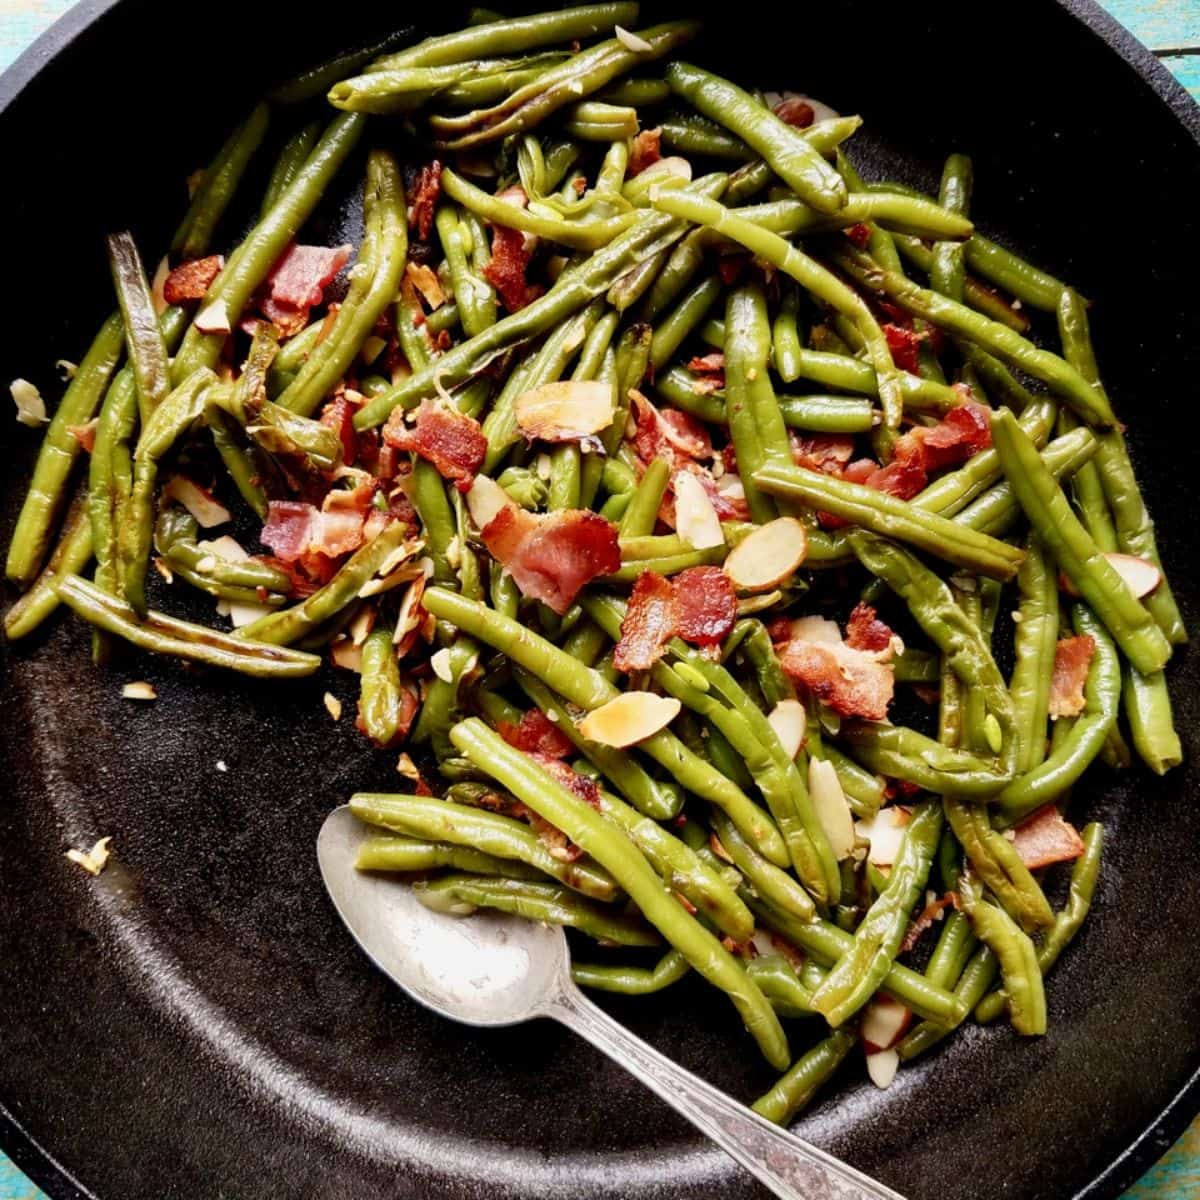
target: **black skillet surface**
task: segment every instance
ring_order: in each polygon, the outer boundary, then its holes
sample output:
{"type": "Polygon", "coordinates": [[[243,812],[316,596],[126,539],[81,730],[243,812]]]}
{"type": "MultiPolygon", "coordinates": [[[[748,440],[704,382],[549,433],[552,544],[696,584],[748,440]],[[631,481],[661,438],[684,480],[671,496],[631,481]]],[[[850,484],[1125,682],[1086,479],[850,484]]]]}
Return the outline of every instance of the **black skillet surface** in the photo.
{"type": "MultiPolygon", "coordinates": [[[[272,688],[194,674],[132,654],[105,672],[90,668],[82,626],[62,619],[32,645],[5,650],[0,738],[0,1143],[54,1198],[548,1198],[635,1200],[764,1194],[624,1074],[555,1026],[493,1032],[457,1028],[417,1007],[375,973],[345,934],[321,891],[312,844],[324,814],[357,787],[395,783],[390,756],[375,755],[320,707],[327,686],[352,701],[346,676],[272,688]],[[64,861],[63,849],[114,834],[116,862],[95,882],[64,861]],[[161,698],[147,707],[120,699],[122,681],[150,678],[161,698]]],[[[772,4],[703,5],[711,32],[700,59],[757,86],[804,88],[868,119],[867,170],[897,170],[929,186],[946,151],[968,151],[977,165],[979,223],[1093,296],[1102,365],[1119,410],[1134,424],[1133,446],[1190,624],[1198,628],[1194,415],[1200,352],[1194,293],[1200,273],[1200,114],[1149,55],[1091,4],[1019,0],[980,9],[945,0],[914,6],[862,2],[781,10],[772,4]]],[[[803,1134],[916,1199],[1111,1197],[1148,1166],[1200,1106],[1200,928],[1195,881],[1198,658],[1193,651],[1172,665],[1173,693],[1192,764],[1160,782],[1141,772],[1089,778],[1078,791],[1076,815],[1106,820],[1111,838],[1095,913],[1050,982],[1050,1036],[1022,1044],[1007,1030],[970,1028],[879,1093],[850,1068],[799,1124],[803,1134]]],[[[131,222],[142,246],[161,245],[181,206],[181,182],[264,81],[379,31],[383,5],[288,10],[215,0],[198,7],[100,0],[75,9],[0,82],[6,282],[0,380],[26,374],[53,395],[53,360],[79,354],[110,303],[99,235],[131,222]]],[[[742,1098],[757,1095],[770,1078],[723,1002],[690,981],[655,999],[610,1007],[667,1053],[742,1098]]],[[[1,541],[7,542],[35,439],[8,422],[1,541]]],[[[327,233],[354,221],[352,204],[326,211],[327,233]]]]}

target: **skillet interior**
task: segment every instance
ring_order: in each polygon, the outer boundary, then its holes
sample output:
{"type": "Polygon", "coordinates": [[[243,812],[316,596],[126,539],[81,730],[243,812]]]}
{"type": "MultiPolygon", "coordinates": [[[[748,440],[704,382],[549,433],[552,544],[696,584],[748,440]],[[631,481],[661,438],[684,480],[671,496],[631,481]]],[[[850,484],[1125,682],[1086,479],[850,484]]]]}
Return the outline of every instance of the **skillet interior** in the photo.
{"type": "MultiPolygon", "coordinates": [[[[609,1197],[747,1196],[762,1194],[621,1073],[555,1027],[493,1032],[460,1029],[423,1012],[377,976],[344,934],[321,892],[312,845],[323,814],[357,787],[395,784],[391,761],[324,717],[319,698],[326,686],[351,700],[345,676],[279,689],[186,674],[172,665],[131,656],[106,672],[91,669],[83,627],[60,620],[32,644],[3,652],[7,718],[0,729],[0,999],[6,1051],[0,1058],[1,1141],[57,1197],[609,1197]],[[64,863],[63,848],[115,833],[117,862],[96,882],[64,863]],[[120,700],[121,681],[150,678],[161,698],[145,708],[120,700]]],[[[1102,368],[1131,437],[1176,590],[1195,629],[1198,559],[1187,430],[1200,362],[1192,286],[1200,273],[1200,148],[1142,78],[1066,11],[1042,0],[1016,0],[969,17],[954,0],[932,0],[917,9],[859,1],[785,13],[770,5],[699,6],[711,29],[701,60],[755,85],[801,88],[868,119],[858,158],[869,170],[932,185],[944,153],[960,148],[976,160],[978,223],[1091,295],[1102,368]]],[[[1111,839],[1095,913],[1049,984],[1051,1034],[1035,1044],[973,1027],[879,1093],[850,1070],[801,1122],[801,1132],[914,1198],[1113,1196],[1200,1105],[1190,1079],[1200,1060],[1200,925],[1195,912],[1197,654],[1172,665],[1177,718],[1193,763],[1160,782],[1143,773],[1086,779],[1073,812],[1107,821],[1111,839]]],[[[79,355],[109,303],[100,235],[130,222],[143,247],[161,245],[182,204],[181,184],[262,82],[375,32],[377,6],[345,4],[323,22],[281,21],[273,8],[209,0],[199,22],[148,0],[124,0],[69,40],[0,119],[10,178],[0,197],[10,279],[0,378],[28,375],[53,395],[53,360],[79,355]]],[[[610,1007],[667,1053],[743,1098],[757,1094],[770,1079],[722,1001],[688,981],[660,997],[610,1007]]],[[[8,425],[0,539],[8,542],[35,438],[8,425]]],[[[357,223],[350,185],[321,217],[332,235],[357,223]]]]}

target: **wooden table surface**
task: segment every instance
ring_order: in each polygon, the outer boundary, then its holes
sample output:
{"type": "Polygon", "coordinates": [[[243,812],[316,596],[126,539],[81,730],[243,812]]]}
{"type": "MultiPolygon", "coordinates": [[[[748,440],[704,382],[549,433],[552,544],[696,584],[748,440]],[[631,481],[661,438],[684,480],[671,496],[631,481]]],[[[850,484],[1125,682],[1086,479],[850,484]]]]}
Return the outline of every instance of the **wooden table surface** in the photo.
{"type": "MultiPolygon", "coordinates": [[[[1200,0],[1099,0],[1102,5],[1159,56],[1200,103],[1200,0]]],[[[1124,1195],[1123,1200],[1179,1200],[1200,1196],[1200,1117],[1147,1175],[1124,1195]]],[[[73,4],[75,0],[0,0],[0,71],[73,4]]],[[[45,1196],[0,1152],[0,1200],[46,1200],[45,1196]]]]}

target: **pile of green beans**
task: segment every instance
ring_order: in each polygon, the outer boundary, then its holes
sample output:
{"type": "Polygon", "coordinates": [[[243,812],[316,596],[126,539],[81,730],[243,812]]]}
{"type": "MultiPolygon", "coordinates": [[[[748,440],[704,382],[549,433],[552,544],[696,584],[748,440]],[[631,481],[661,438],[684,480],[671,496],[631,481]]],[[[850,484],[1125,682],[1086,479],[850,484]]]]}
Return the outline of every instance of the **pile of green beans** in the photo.
{"type": "Polygon", "coordinates": [[[570,928],[579,985],[628,996],[659,992],[693,973],[723,993],[776,1077],[753,1107],[787,1123],[848,1060],[884,995],[917,1018],[894,1046],[865,1048],[907,1063],[967,1022],[1007,1018],[1024,1037],[1046,1032],[1048,976],[1100,894],[1102,826],[1066,821],[1108,764],[1138,758],[1159,775],[1183,760],[1169,695],[1169,659],[1187,636],[1077,291],[974,228],[972,161],[950,154],[936,196],[858,175],[852,114],[794,128],[757,93],[677,56],[700,30],[693,20],[641,26],[638,4],[622,0],[512,18],[485,14],[457,32],[340,55],[273,89],[218,146],[167,249],[172,270],[220,251],[224,263],[202,297],[167,306],[129,232],[107,238],[115,301],[46,424],[5,570],[20,593],[3,620],[10,641],[28,637],[61,605],[91,624],[97,664],[143,652],[309,688],[315,720],[340,719],[400,761],[402,792],[356,792],[349,805],[366,827],[357,867],[399,876],[433,909],[456,917],[484,907],[570,928]],[[267,301],[281,256],[310,240],[344,180],[362,197],[362,233],[345,280],[289,319],[267,301]],[[552,395],[605,409],[585,432],[537,433],[525,414],[552,395]],[[663,720],[626,738],[603,734],[601,717],[646,692],[663,720]],[[208,596],[237,626],[216,628],[169,614],[178,589],[208,596]],[[937,706],[937,733],[879,714],[904,690],[937,706]],[[1028,820],[1058,831],[1053,863],[1029,857],[1028,820]],[[229,518],[263,523],[261,547],[222,537],[229,518]],[[609,541],[603,571],[571,534],[585,525],[609,541]],[[663,620],[649,659],[625,672],[631,650],[663,620]],[[824,654],[837,661],[833,681],[805,665],[824,654]],[[690,605],[717,629],[703,634],[683,619],[690,605]],[[515,548],[490,527],[501,504],[515,548]],[[998,631],[1014,625],[1011,673],[998,631]],[[354,717],[341,715],[347,681],[357,692],[354,717]],[[254,176],[269,181],[260,197],[239,194],[254,176]],[[1150,589],[1134,595],[1128,555],[1150,589]]]}

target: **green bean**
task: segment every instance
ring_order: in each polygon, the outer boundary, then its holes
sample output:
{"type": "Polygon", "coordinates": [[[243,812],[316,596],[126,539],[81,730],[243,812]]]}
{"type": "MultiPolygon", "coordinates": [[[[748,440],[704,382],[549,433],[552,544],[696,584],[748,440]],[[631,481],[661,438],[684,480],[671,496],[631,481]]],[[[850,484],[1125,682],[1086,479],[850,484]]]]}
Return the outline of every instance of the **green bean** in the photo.
{"type": "Polygon", "coordinates": [[[832,1077],[856,1043],[856,1038],[851,1032],[836,1030],[800,1057],[769,1091],[755,1101],[752,1107],[759,1115],[777,1124],[786,1125],[809,1103],[820,1087],[832,1077]]]}
{"type": "Polygon", "coordinates": [[[215,447],[238,491],[249,507],[265,522],[269,513],[267,496],[261,482],[261,472],[243,438],[235,420],[217,406],[210,406],[205,416],[215,447]]]}
{"type": "Polygon", "coordinates": [[[656,368],[664,366],[674,355],[677,349],[704,319],[724,288],[719,276],[714,274],[703,279],[684,295],[672,312],[665,317],[655,330],[651,346],[650,361],[656,368]]]}
{"type": "Polygon", "coordinates": [[[802,235],[830,232],[862,223],[875,222],[901,233],[926,238],[955,239],[955,245],[970,236],[973,227],[968,219],[938,204],[901,195],[851,193],[843,207],[834,214],[820,212],[801,200],[789,197],[735,210],[738,216],[783,236],[802,235]]]}
{"type": "Polygon", "coordinates": [[[833,764],[847,802],[855,816],[865,820],[871,819],[883,805],[885,798],[885,785],[880,776],[864,769],[856,762],[844,754],[835,745],[825,744],[817,756],[825,759],[833,764]]]}
{"type": "Polygon", "coordinates": [[[483,874],[531,880],[542,879],[541,873],[513,860],[498,858],[470,847],[425,841],[392,834],[372,834],[360,842],[355,862],[356,869],[366,871],[381,871],[411,873],[431,871],[443,868],[474,874],[483,874]]]}
{"type": "Polygon", "coordinates": [[[1055,312],[1067,285],[1034,266],[1007,249],[976,232],[967,242],[965,247],[967,264],[990,282],[1015,296],[1024,303],[1047,312],[1055,312]]]}
{"type": "Polygon", "coordinates": [[[734,864],[757,894],[781,911],[788,913],[802,921],[813,920],[816,911],[812,898],[791,875],[762,856],[744,839],[730,820],[719,810],[713,809],[712,816],[714,831],[734,864]]]}
{"type": "Polygon", "coordinates": [[[1004,543],[885,493],[791,465],[765,467],[755,472],[756,483],[773,493],[802,500],[812,509],[830,512],[876,534],[901,540],[955,564],[1006,581],[1016,573],[1022,558],[1021,553],[1004,543]]]}
{"type": "Polygon", "coordinates": [[[151,610],[141,619],[130,605],[109,595],[77,575],[65,575],[56,586],[60,599],[88,622],[145,650],[232,670],[253,676],[277,678],[295,678],[312,674],[322,665],[318,656],[238,637],[172,618],[151,610]]]}
{"type": "Polygon", "coordinates": [[[355,551],[326,584],[296,606],[267,615],[238,631],[236,637],[284,646],[296,641],[359,599],[360,592],[406,539],[407,527],[403,521],[395,521],[385,527],[374,539],[355,551]]]}
{"type": "Polygon", "coordinates": [[[846,204],[847,193],[844,181],[799,132],[785,123],[736,85],[684,62],[674,61],[667,68],[666,78],[673,90],[687,100],[704,115],[721,123],[760,155],[771,167],[802,199],[821,212],[835,213],[846,204]]]}
{"type": "Polygon", "coordinates": [[[968,884],[965,879],[960,889],[963,905],[977,937],[992,950],[999,963],[1002,980],[1009,999],[1010,1013],[1014,1029],[1027,1036],[1037,1036],[1046,1033],[1047,1020],[1044,988],[1034,945],[1026,933],[1001,909],[983,900],[977,884],[968,884]]]}
{"type": "MultiPolygon", "coordinates": [[[[958,302],[963,302],[965,282],[965,246],[943,240],[935,243],[930,273],[930,286],[932,290],[958,302]]],[[[949,210],[965,217],[969,207],[972,184],[972,163],[965,155],[955,154],[948,158],[943,169],[938,202],[949,210]]]]}
{"type": "MultiPolygon", "coordinates": [[[[523,60],[507,58],[483,58],[434,66],[385,68],[375,65],[362,74],[338,80],[327,90],[326,99],[333,107],[346,111],[377,115],[402,115],[411,113],[431,99],[444,100],[446,92],[458,85],[485,83],[484,92],[490,95],[492,90],[491,79],[497,75],[510,76],[514,71],[524,76],[523,82],[536,77],[551,65],[562,61],[562,55],[532,56],[523,60]],[[531,65],[535,67],[532,76],[527,73],[531,65]]],[[[469,87],[466,94],[474,96],[469,87]]],[[[502,86],[499,95],[506,94],[502,86]]]]}
{"type": "Polygon", "coordinates": [[[661,194],[654,202],[658,209],[703,225],[736,242],[794,279],[817,298],[848,317],[862,335],[874,371],[886,423],[893,427],[898,425],[904,409],[899,379],[886,338],[870,309],[862,298],[824,267],[779,236],[747,220],[713,200],[677,190],[661,194]]]}
{"type": "Polygon", "coordinates": [[[572,105],[564,111],[563,131],[570,137],[580,141],[611,142],[635,137],[639,129],[637,112],[634,108],[609,104],[598,101],[588,101],[572,105]]]}
{"type": "Polygon", "coordinates": [[[413,46],[376,60],[374,68],[383,70],[420,66],[436,66],[503,54],[518,53],[550,45],[562,44],[610,33],[619,24],[628,27],[637,23],[638,4],[630,3],[602,3],[490,21],[469,26],[448,34],[431,37],[413,46]]]}
{"type": "Polygon", "coordinates": [[[799,305],[799,294],[796,286],[785,286],[782,291],[780,306],[772,327],[772,364],[776,372],[785,383],[793,382],[800,376],[799,357],[804,345],[796,322],[799,305]]]}
{"type": "Polygon", "coordinates": [[[391,49],[396,44],[398,33],[392,32],[385,38],[369,45],[340,53],[304,71],[272,89],[267,96],[273,102],[287,105],[299,103],[324,94],[334,82],[357,70],[365,64],[391,49]]]}
{"type": "Polygon", "coordinates": [[[981,801],[991,798],[1007,784],[1012,777],[997,769],[995,762],[964,751],[941,746],[935,741],[908,727],[860,721],[844,722],[838,736],[847,752],[861,765],[878,774],[911,782],[926,790],[981,801]]]}
{"type": "Polygon", "coordinates": [[[1006,823],[1015,823],[1045,804],[1060,797],[1071,787],[1100,752],[1117,720],[1122,686],[1120,661],[1112,641],[1092,611],[1083,603],[1072,605],[1072,619],[1077,635],[1092,637],[1095,647],[1084,690],[1085,708],[1062,741],[1038,767],[1010,782],[997,797],[999,812],[1006,823]]]}
{"type": "Polygon", "coordinates": [[[951,911],[945,921],[937,943],[926,968],[926,976],[930,982],[943,987],[955,987],[977,943],[971,931],[967,918],[961,912],[951,911]]]}
{"type": "Polygon", "coordinates": [[[982,945],[975,950],[963,970],[953,994],[961,1014],[949,1021],[942,1022],[926,1019],[912,1029],[895,1047],[901,1060],[908,1061],[940,1042],[958,1025],[985,994],[995,978],[998,970],[997,959],[988,946],[982,945]]]}
{"type": "Polygon", "coordinates": [[[794,699],[795,691],[790,678],[783,669],[775,653],[769,632],[760,620],[743,618],[736,623],[723,649],[722,660],[726,662],[736,647],[741,647],[753,671],[767,705],[773,708],[785,699],[794,699]]]}
{"type": "Polygon", "coordinates": [[[415,883],[413,890],[419,901],[434,910],[458,916],[469,915],[478,907],[496,909],[533,921],[573,927],[604,943],[639,947],[660,945],[657,935],[637,917],[625,915],[586,900],[565,888],[554,884],[496,877],[449,874],[433,880],[415,883]]]}
{"type": "Polygon", "coordinates": [[[438,798],[376,793],[356,793],[350,800],[351,811],[362,821],[416,838],[474,848],[494,857],[519,861],[571,888],[594,899],[608,902],[617,898],[617,886],[610,874],[588,858],[566,863],[553,855],[544,841],[524,822],[496,813],[438,798]]]}
{"type": "MultiPolygon", "coordinates": [[[[768,463],[768,451],[758,424],[756,409],[751,396],[750,381],[766,369],[765,355],[769,350],[769,329],[764,339],[761,323],[765,322],[761,293],[752,288],[736,288],[729,293],[726,304],[726,338],[724,350],[727,373],[727,391],[726,414],[731,442],[735,449],[751,518],[756,524],[766,524],[779,514],[773,499],[761,491],[754,479],[754,472],[768,463]]],[[[778,456],[772,453],[770,461],[778,463],[778,456]]]]}
{"type": "Polygon", "coordinates": [[[456,301],[461,309],[463,330],[469,338],[475,336],[496,321],[496,298],[494,289],[475,272],[466,249],[469,235],[465,237],[457,208],[453,205],[444,202],[438,207],[435,220],[440,242],[446,256],[456,301]]]}
{"type": "Polygon", "coordinates": [[[401,733],[402,705],[402,688],[391,629],[377,626],[365,639],[361,649],[360,692],[358,706],[358,721],[363,731],[376,747],[384,749],[395,744],[401,733]]]}
{"type": "Polygon", "coordinates": [[[1045,383],[1070,406],[1087,424],[1104,428],[1111,426],[1115,419],[1107,400],[1067,361],[1047,351],[1041,350],[1008,327],[984,317],[963,305],[922,288],[896,273],[882,270],[870,257],[858,251],[839,249],[833,256],[835,262],[866,289],[885,295],[911,313],[950,333],[974,342],[1009,366],[1023,371],[1045,383]]]}
{"type": "Polygon", "coordinates": [[[169,565],[212,577],[215,582],[252,591],[286,593],[291,589],[291,579],[287,572],[252,558],[241,562],[223,558],[197,545],[198,527],[196,520],[185,510],[172,505],[160,509],[155,528],[155,546],[169,565]]]}
{"type": "Polygon", "coordinates": [[[1017,585],[1020,598],[1014,645],[1015,663],[1010,683],[1016,716],[1016,772],[1020,777],[1037,767],[1045,757],[1049,697],[1058,633],[1058,590],[1055,572],[1037,535],[1030,532],[1025,543],[1026,558],[1017,576],[1017,585]]]}
{"type": "Polygon", "coordinates": [[[396,294],[404,268],[407,246],[407,224],[403,183],[395,161],[386,151],[372,150],[368,156],[364,203],[364,219],[367,230],[358,261],[350,272],[349,289],[326,336],[315,346],[277,401],[280,406],[309,417],[356,360],[364,343],[396,294]]]}
{"type": "Polygon", "coordinates": [[[126,347],[136,386],[139,408],[143,424],[149,420],[155,410],[171,390],[169,376],[167,352],[157,318],[142,261],[131,235],[126,231],[119,234],[109,234],[106,240],[110,268],[124,324],[126,347]]]}
{"type": "MultiPolygon", "coordinates": [[[[1098,823],[1091,823],[1082,832],[1084,851],[1073,865],[1067,903],[1054,917],[1053,925],[1045,934],[1036,952],[1039,969],[1043,977],[1048,973],[1079,930],[1089,911],[1098,879],[1103,842],[1103,827],[1098,823]]],[[[974,1015],[979,1023],[987,1023],[1000,1015],[1007,1000],[1007,994],[1001,990],[990,994],[975,1007],[974,1015]]]]}
{"type": "Polygon", "coordinates": [[[1146,676],[1127,666],[1122,689],[1122,701],[1134,747],[1147,766],[1160,775],[1183,762],[1183,754],[1179,736],[1174,727],[1170,698],[1164,674],[1159,672],[1146,676]]]}
{"type": "Polygon", "coordinates": [[[678,950],[672,949],[665,954],[653,968],[588,964],[572,961],[571,970],[573,980],[577,986],[624,995],[647,995],[663,990],[683,978],[690,969],[686,959],[678,950]]]}
{"type": "Polygon", "coordinates": [[[1162,668],[1171,655],[1171,646],[1159,627],[1103,555],[1071,509],[1068,500],[1009,411],[1003,409],[992,417],[993,441],[1010,486],[1027,517],[1059,565],[1099,617],[1131,663],[1146,675],[1162,668]]]}
{"type": "Polygon", "coordinates": [[[530,129],[558,110],[596,92],[635,65],[662,57],[695,36],[699,28],[696,22],[680,21],[662,24],[640,30],[637,35],[647,44],[647,49],[632,52],[617,38],[601,42],[572,56],[492,106],[454,117],[434,116],[429,120],[439,147],[449,150],[461,150],[530,129]]]}
{"type": "Polygon", "coordinates": [[[93,537],[86,490],[81,490],[68,508],[59,541],[48,561],[31,586],[5,613],[3,625],[6,636],[11,642],[28,635],[42,623],[60,603],[56,585],[65,576],[78,574],[87,564],[93,554],[93,537]]]}
{"type": "Polygon", "coordinates": [[[758,985],[781,1017],[798,1018],[814,1015],[811,1005],[812,992],[801,980],[790,962],[781,954],[772,953],[752,959],[747,966],[747,973],[758,985]]]}
{"type": "MultiPolygon", "coordinates": [[[[623,543],[630,539],[643,538],[651,534],[656,522],[663,498],[670,484],[671,466],[667,460],[659,458],[651,462],[647,467],[620,522],[619,533],[623,543]]],[[[622,558],[638,557],[627,552],[626,546],[622,544],[622,558]]]]}
{"type": "Polygon", "coordinates": [[[906,829],[884,891],[870,907],[855,932],[853,947],[841,956],[813,997],[813,1008],[825,1016],[831,1027],[837,1028],[865,1005],[887,976],[907,929],[910,914],[925,885],[941,831],[942,814],[937,804],[928,803],[918,806],[906,829]]]}
{"type": "Polygon", "coordinates": [[[48,551],[56,518],[66,502],[66,481],[82,446],[69,427],[87,424],[99,404],[124,346],[123,323],[119,313],[114,313],[103,325],[68,386],[44,434],[28,490],[9,545],[6,568],[8,578],[21,586],[27,586],[33,581],[48,551]]]}
{"type": "Polygon", "coordinates": [[[294,179],[311,153],[321,132],[320,122],[312,121],[297,130],[289,137],[280,151],[272,170],[259,211],[259,218],[264,217],[294,179]]]}
{"type": "Polygon", "coordinates": [[[195,259],[207,253],[215,228],[228,206],[250,160],[264,138],[269,122],[269,107],[264,103],[259,103],[244,122],[234,130],[205,171],[188,210],[171,244],[171,250],[183,260],[195,259]]]}
{"type": "MultiPolygon", "coordinates": [[[[201,312],[220,304],[231,327],[235,327],[249,300],[314,209],[331,180],[357,142],[365,126],[366,118],[356,114],[341,114],[331,122],[306,163],[268,215],[259,221],[240,245],[205,295],[201,312]]],[[[227,334],[203,332],[193,323],[172,365],[172,378],[177,383],[201,366],[215,366],[227,334]]]]}
{"type": "Polygon", "coordinates": [[[712,984],[728,994],[769,1062],[782,1068],[789,1059],[786,1038],[769,1003],[716,938],[681,908],[648,862],[625,835],[543,771],[525,755],[512,748],[475,717],[456,725],[451,736],[459,750],[606,868],[652,925],[712,984]]]}

